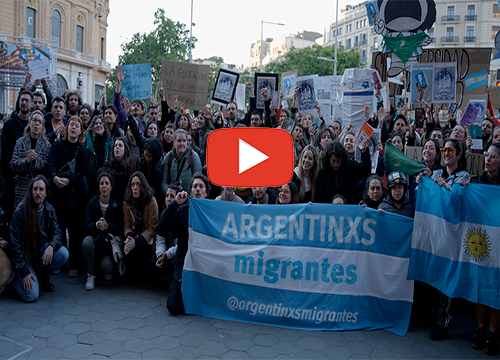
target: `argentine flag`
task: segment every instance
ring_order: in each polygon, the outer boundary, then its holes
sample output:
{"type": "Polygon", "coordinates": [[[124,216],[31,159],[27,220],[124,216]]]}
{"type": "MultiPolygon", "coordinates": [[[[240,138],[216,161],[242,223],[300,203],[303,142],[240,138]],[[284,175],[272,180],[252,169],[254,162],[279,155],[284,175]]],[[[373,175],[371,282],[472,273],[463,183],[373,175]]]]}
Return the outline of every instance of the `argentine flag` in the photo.
{"type": "Polygon", "coordinates": [[[468,76],[464,79],[465,83],[466,91],[467,92],[470,90],[474,89],[483,85],[487,85],[487,74],[486,70],[484,70],[477,73],[472,74],[468,76]]]}
{"type": "Polygon", "coordinates": [[[423,281],[435,287],[448,296],[454,298],[458,297],[495,308],[500,310],[500,219],[497,212],[500,207],[500,186],[473,184],[463,186],[456,184],[450,191],[426,178],[419,184],[410,257],[409,279],[423,281]]]}

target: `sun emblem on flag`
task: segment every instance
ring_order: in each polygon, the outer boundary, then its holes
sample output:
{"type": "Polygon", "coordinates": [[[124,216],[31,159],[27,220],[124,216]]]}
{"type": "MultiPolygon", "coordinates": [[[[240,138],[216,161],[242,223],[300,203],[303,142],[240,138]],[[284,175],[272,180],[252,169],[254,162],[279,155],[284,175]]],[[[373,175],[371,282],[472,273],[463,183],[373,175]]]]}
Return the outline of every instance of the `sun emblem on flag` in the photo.
{"type": "Polygon", "coordinates": [[[464,248],[467,255],[476,261],[484,261],[489,255],[491,249],[490,244],[489,237],[485,230],[478,228],[474,228],[467,229],[463,243],[464,248]]]}

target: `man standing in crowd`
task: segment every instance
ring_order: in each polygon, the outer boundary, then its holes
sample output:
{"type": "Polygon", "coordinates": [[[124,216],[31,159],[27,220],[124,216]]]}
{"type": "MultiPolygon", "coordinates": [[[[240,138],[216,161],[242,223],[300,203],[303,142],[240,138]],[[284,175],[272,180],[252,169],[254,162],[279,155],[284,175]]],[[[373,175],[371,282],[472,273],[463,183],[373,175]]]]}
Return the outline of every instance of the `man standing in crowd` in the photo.
{"type": "Polygon", "coordinates": [[[69,257],[68,250],[62,246],[62,235],[54,208],[47,202],[49,185],[47,179],[42,175],[37,175],[31,182],[25,197],[12,216],[10,231],[11,258],[16,271],[16,277],[11,285],[16,292],[24,301],[33,302],[38,298],[40,289],[45,292],[54,292],[54,287],[49,280],[52,271],[64,265],[69,257]]]}
{"type": "Polygon", "coordinates": [[[252,187],[252,193],[253,195],[249,198],[248,202],[254,204],[276,204],[277,198],[277,197],[269,188],[263,187],[252,187]]]}
{"type": "Polygon", "coordinates": [[[56,96],[53,101],[52,106],[52,113],[46,114],[45,119],[46,136],[51,144],[60,139],[64,136],[65,130],[65,125],[67,122],[67,118],[65,121],[65,116],[66,108],[64,99],[58,96],[56,96]]]}
{"type": "Polygon", "coordinates": [[[28,90],[23,90],[19,98],[19,112],[13,112],[10,118],[8,119],[3,128],[1,144],[2,153],[1,164],[2,175],[5,181],[5,187],[2,202],[2,206],[6,212],[9,220],[14,210],[14,188],[15,186],[14,175],[11,170],[10,165],[16,141],[24,135],[24,128],[28,125],[33,98],[33,94],[28,90]]]}
{"type": "Polygon", "coordinates": [[[67,120],[72,116],[78,115],[77,114],[77,112],[79,108],[82,104],[83,103],[81,95],[79,91],[77,90],[70,90],[72,91],[67,91],[65,95],[65,103],[67,111],[67,112],[64,116],[64,122],[67,123],[67,120]]]}

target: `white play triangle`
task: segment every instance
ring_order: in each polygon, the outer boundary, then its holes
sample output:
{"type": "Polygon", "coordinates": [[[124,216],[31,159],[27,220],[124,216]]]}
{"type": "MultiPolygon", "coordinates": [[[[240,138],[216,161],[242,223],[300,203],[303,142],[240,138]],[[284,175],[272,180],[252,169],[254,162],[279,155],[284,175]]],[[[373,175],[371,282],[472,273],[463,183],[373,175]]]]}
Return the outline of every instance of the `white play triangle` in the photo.
{"type": "Polygon", "coordinates": [[[240,174],[255,166],[268,159],[269,157],[260,151],[250,145],[243,140],[239,139],[239,174],[240,174]]]}

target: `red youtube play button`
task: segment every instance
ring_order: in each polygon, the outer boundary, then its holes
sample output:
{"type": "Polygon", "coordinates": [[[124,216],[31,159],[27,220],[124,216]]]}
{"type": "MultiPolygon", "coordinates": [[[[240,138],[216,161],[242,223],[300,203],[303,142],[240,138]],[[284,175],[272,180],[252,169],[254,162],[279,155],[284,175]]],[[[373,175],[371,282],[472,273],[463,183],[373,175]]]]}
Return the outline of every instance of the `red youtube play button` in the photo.
{"type": "Polygon", "coordinates": [[[210,181],[219,186],[244,187],[267,187],[280,186],[289,182],[292,178],[294,158],[293,151],[293,140],[289,132],[281,129],[259,128],[232,128],[216,130],[209,135],[207,146],[207,170],[210,181]]]}

